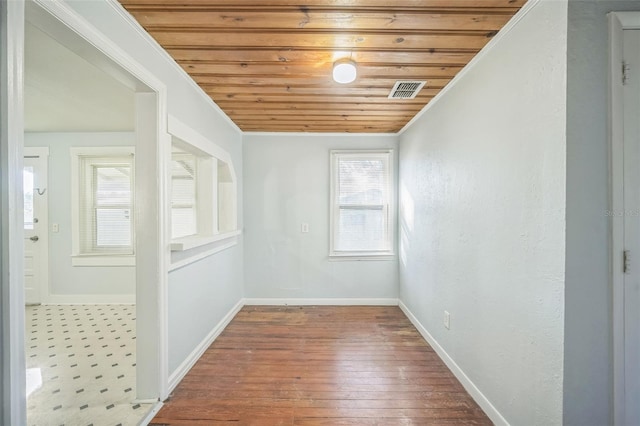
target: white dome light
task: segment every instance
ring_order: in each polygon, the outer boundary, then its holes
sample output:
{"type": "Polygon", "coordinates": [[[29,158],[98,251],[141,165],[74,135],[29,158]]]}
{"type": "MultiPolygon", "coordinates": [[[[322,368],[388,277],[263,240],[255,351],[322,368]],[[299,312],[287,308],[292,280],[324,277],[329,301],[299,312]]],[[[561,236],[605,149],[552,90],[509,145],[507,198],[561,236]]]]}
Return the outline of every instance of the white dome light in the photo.
{"type": "Polygon", "coordinates": [[[333,72],[333,77],[334,81],[338,83],[345,84],[353,82],[356,78],[357,73],[356,69],[356,65],[354,61],[348,59],[346,60],[340,60],[334,63],[333,72]]]}

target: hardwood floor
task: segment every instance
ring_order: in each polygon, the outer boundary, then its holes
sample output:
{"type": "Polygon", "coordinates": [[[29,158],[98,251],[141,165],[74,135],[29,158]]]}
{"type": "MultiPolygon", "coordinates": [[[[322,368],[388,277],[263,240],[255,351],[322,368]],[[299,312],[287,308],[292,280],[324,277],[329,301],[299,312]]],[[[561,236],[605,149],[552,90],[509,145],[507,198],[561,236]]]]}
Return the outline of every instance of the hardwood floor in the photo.
{"type": "Polygon", "coordinates": [[[340,306],[268,307],[246,306],[238,314],[177,387],[150,425],[171,425],[206,426],[222,424],[254,425],[488,425],[492,423],[409,321],[398,307],[344,307],[340,306]]]}

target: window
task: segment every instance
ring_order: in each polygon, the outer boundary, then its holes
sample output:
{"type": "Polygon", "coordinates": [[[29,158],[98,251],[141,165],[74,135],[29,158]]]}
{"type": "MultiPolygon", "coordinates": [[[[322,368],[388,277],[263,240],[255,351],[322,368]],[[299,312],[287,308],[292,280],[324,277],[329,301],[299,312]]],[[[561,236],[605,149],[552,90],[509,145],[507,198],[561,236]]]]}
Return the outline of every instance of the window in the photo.
{"type": "Polygon", "coordinates": [[[392,157],[392,150],[381,151],[331,151],[331,256],[362,256],[391,255],[393,251],[393,226],[392,157]]]}
{"type": "Polygon", "coordinates": [[[171,251],[179,252],[210,244],[217,244],[226,239],[237,235],[237,218],[235,173],[228,153],[170,115],[169,123],[172,145],[171,168],[171,251]]]}
{"type": "MultiPolygon", "coordinates": [[[[134,256],[134,166],[133,147],[110,147],[108,148],[72,148],[72,205],[73,245],[74,258],[88,257],[134,256]]],[[[73,265],[95,265],[104,264],[115,265],[120,264],[127,265],[132,264],[133,260],[116,260],[106,261],[94,259],[75,260],[73,265]]]]}

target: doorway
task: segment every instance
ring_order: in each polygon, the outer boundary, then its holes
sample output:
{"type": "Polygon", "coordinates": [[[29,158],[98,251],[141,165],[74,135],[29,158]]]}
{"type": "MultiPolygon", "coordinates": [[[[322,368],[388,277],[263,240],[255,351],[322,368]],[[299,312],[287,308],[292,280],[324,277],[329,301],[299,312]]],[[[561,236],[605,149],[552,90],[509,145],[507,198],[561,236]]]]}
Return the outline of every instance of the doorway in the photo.
{"type": "Polygon", "coordinates": [[[136,320],[136,327],[140,336],[136,341],[137,356],[145,361],[143,368],[138,367],[136,377],[137,399],[153,403],[167,397],[166,298],[168,241],[163,221],[166,195],[164,183],[167,170],[168,146],[166,132],[166,95],[164,85],[144,68],[107,39],[66,3],[58,2],[30,2],[3,2],[0,8],[2,44],[2,90],[5,95],[0,110],[2,122],[1,140],[2,184],[17,189],[2,193],[2,291],[2,322],[8,332],[3,334],[2,349],[6,355],[2,374],[4,411],[3,424],[24,424],[25,402],[24,323],[24,258],[22,173],[23,163],[23,70],[20,65],[24,52],[24,26],[26,21],[40,28],[91,63],[109,73],[135,92],[135,111],[136,115],[135,142],[136,153],[144,160],[135,172],[135,192],[145,195],[145,203],[136,206],[136,227],[144,237],[135,241],[136,263],[136,298],[138,302],[136,320]]]}
{"type": "Polygon", "coordinates": [[[613,304],[612,308],[614,377],[614,425],[640,425],[640,407],[637,402],[640,398],[640,122],[640,15],[632,12],[609,14],[610,28],[610,83],[611,205],[611,209],[608,213],[611,225],[611,248],[613,304]]]}

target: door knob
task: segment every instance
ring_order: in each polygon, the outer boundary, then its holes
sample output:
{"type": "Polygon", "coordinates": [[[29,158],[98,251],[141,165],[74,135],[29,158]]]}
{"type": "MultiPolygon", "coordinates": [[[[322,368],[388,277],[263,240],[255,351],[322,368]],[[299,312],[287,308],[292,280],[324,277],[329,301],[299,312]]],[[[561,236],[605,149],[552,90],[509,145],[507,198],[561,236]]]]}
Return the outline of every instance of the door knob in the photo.
{"type": "Polygon", "coordinates": [[[39,238],[38,236],[34,236],[30,237],[30,240],[34,242],[36,242],[40,239],[39,238]]]}

